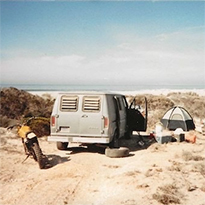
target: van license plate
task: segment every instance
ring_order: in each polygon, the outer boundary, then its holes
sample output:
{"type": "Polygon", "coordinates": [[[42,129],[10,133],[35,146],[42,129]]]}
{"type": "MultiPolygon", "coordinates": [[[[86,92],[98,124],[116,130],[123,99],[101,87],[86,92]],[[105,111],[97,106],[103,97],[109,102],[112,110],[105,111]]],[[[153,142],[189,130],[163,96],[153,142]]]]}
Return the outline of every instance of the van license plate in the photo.
{"type": "Polygon", "coordinates": [[[70,127],[61,127],[60,131],[63,132],[70,132],[70,127]]]}

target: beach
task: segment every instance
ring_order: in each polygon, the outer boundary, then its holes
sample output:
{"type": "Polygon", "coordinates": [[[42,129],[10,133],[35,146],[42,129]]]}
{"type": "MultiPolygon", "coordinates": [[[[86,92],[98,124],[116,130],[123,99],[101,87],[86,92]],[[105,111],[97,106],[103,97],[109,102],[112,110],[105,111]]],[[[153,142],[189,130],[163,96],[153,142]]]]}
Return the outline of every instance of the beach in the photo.
{"type": "MultiPolygon", "coordinates": [[[[130,95],[134,96],[144,94],[144,95],[148,94],[159,95],[167,95],[167,94],[175,92],[186,93],[192,92],[198,94],[200,96],[205,96],[205,89],[141,89],[143,90],[138,90],[132,91],[128,90],[126,91],[112,90],[108,92],[119,93],[126,95],[130,95]]],[[[30,92],[32,94],[42,96],[46,94],[48,94],[55,98],[57,97],[58,93],[66,92],[67,91],[63,91],[59,90],[60,91],[27,91],[30,92]]],[[[69,91],[67,92],[71,92],[73,91],[69,91]]],[[[101,93],[103,91],[102,89],[101,93]]],[[[104,91],[107,92],[109,91],[104,91]]],[[[77,92],[76,90],[75,92],[77,92]]]]}
{"type": "MultiPolygon", "coordinates": [[[[191,131],[190,134],[196,137],[196,143],[186,142],[171,142],[163,144],[151,141],[146,137],[155,126],[155,124],[168,108],[164,104],[172,105],[171,102],[177,104],[183,105],[190,112],[199,128],[204,118],[203,106],[205,94],[204,89],[197,92],[188,91],[164,90],[145,90],[143,91],[137,91],[123,92],[128,96],[146,96],[149,102],[149,116],[148,118],[149,128],[144,135],[146,146],[141,146],[137,143],[139,139],[138,135],[134,132],[130,140],[120,140],[120,146],[129,148],[130,152],[129,157],[117,158],[110,158],[105,155],[105,147],[94,146],[88,147],[80,145],[76,143],[70,143],[67,150],[61,151],[56,148],[56,143],[47,141],[47,135],[39,138],[40,147],[49,160],[50,167],[46,169],[40,170],[37,163],[33,159],[29,158],[25,161],[26,157],[21,143],[21,139],[17,137],[15,130],[9,131],[4,128],[0,128],[0,133],[1,137],[0,146],[1,175],[0,179],[1,189],[0,204],[6,205],[23,204],[39,205],[43,204],[48,205],[62,204],[77,205],[102,205],[106,204],[121,205],[134,205],[138,204],[149,205],[171,204],[204,205],[205,185],[205,135],[199,130],[191,131]]],[[[36,91],[30,91],[32,99],[37,95],[46,99],[50,98],[55,98],[58,92],[36,91]]],[[[28,93],[20,92],[19,94],[29,97],[28,93]]],[[[36,108],[41,109],[40,105],[36,108]]]]}

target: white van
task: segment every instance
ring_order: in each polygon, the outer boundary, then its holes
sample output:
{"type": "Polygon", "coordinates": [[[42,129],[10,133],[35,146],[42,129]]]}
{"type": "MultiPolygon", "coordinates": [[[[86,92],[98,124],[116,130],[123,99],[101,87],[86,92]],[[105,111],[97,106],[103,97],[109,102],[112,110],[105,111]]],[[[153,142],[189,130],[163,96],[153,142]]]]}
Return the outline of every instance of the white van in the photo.
{"type": "Polygon", "coordinates": [[[130,131],[136,130],[139,131],[145,131],[146,129],[147,117],[136,118],[137,109],[128,108],[128,104],[126,99],[124,95],[111,93],[97,92],[67,92],[65,93],[60,93],[57,98],[56,98],[51,116],[51,135],[48,137],[48,141],[57,141],[57,149],[63,150],[67,148],[69,142],[90,143],[97,143],[108,144],[113,147],[116,147],[118,139],[126,135],[129,135],[130,131]],[[128,117],[130,116],[131,118],[135,117],[136,119],[134,121],[128,117]],[[135,122],[135,128],[133,123],[128,122],[135,122]],[[138,122],[139,118],[142,122],[138,122]],[[133,124],[130,127],[129,124],[133,124]]]}

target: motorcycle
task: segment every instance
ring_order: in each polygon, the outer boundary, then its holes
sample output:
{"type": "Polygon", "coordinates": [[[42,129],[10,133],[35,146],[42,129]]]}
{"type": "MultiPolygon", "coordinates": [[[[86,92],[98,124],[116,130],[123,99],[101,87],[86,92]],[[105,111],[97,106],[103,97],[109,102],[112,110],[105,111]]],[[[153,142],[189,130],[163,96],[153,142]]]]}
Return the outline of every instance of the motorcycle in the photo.
{"type": "Polygon", "coordinates": [[[22,142],[24,149],[25,153],[27,156],[25,160],[24,161],[29,157],[31,156],[34,160],[38,162],[39,166],[40,170],[41,169],[45,168],[46,164],[46,156],[43,154],[41,149],[39,145],[38,139],[36,135],[31,129],[28,125],[31,120],[35,119],[35,117],[31,117],[33,118],[29,118],[25,123],[13,125],[8,127],[7,130],[10,130],[14,128],[15,127],[17,127],[17,131],[18,135],[22,140],[22,142]]]}

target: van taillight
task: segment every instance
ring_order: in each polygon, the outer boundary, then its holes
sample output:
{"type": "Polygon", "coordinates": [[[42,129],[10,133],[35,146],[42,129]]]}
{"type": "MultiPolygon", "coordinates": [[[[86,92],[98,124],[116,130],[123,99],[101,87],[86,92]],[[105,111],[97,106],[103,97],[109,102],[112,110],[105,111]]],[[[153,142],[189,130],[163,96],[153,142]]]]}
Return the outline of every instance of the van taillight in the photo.
{"type": "Polygon", "coordinates": [[[55,126],[55,116],[52,116],[51,119],[51,125],[54,126],[55,126]]]}
{"type": "Polygon", "coordinates": [[[104,128],[108,128],[109,123],[109,119],[106,117],[104,117],[104,128]]]}

